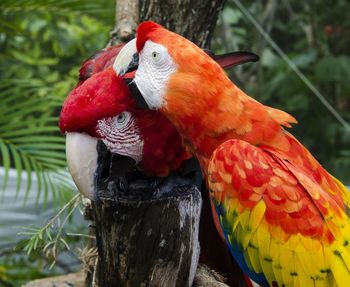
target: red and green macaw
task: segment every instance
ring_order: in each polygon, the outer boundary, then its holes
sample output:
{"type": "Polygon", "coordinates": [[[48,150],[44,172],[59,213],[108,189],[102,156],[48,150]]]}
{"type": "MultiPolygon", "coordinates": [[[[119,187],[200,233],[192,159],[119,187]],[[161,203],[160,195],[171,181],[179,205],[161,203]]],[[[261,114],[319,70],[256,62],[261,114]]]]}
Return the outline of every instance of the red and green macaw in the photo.
{"type": "Polygon", "coordinates": [[[210,193],[213,213],[218,231],[224,236],[231,253],[244,271],[255,281],[263,286],[350,286],[350,233],[349,206],[350,194],[343,184],[327,172],[305,147],[287,129],[297,121],[286,112],[261,104],[247,95],[231,82],[221,67],[193,43],[153,22],[144,22],[138,27],[136,44],[139,62],[134,81],[149,108],[158,110],[170,120],[181,136],[185,147],[198,159],[210,193]]]}
{"type": "MultiPolygon", "coordinates": [[[[68,167],[77,186],[81,193],[92,199],[96,198],[95,189],[95,178],[98,165],[98,152],[97,145],[98,141],[102,141],[111,153],[126,156],[132,159],[139,169],[148,176],[166,177],[173,170],[177,170],[183,162],[192,156],[182,147],[181,138],[170,121],[159,112],[137,109],[126,83],[133,78],[134,73],[129,73],[122,78],[116,74],[115,70],[130,58],[114,60],[124,45],[116,45],[97,53],[81,66],[78,85],[72,90],[65,101],[61,112],[59,125],[62,133],[66,134],[66,146],[68,167]]],[[[251,286],[251,282],[243,274],[231,257],[225,245],[217,234],[210,213],[210,208],[206,208],[202,213],[200,236],[201,246],[200,262],[206,264],[212,268],[227,275],[227,282],[232,286],[251,286]]],[[[256,61],[258,56],[243,51],[222,56],[213,56],[222,66],[226,68],[249,61],[256,61]]],[[[209,200],[203,196],[203,206],[209,205],[209,200]]],[[[123,169],[122,165],[116,168],[123,169]]]]}

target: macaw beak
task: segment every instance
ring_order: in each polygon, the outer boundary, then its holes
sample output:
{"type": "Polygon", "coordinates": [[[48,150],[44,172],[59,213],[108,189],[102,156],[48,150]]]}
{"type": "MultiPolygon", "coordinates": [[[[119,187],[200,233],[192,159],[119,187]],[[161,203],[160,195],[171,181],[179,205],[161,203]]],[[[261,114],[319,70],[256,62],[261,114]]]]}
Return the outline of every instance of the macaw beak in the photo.
{"type": "Polygon", "coordinates": [[[68,168],[78,189],[83,195],[92,200],[96,200],[98,197],[100,187],[105,186],[106,182],[125,178],[126,174],[133,170],[136,164],[135,160],[129,157],[117,154],[110,153],[102,141],[83,133],[74,132],[66,133],[66,155],[68,168]]]}
{"type": "Polygon", "coordinates": [[[120,51],[116,58],[114,63],[113,66],[114,71],[120,76],[124,76],[125,74],[136,70],[138,66],[139,62],[139,60],[136,45],[136,38],[134,38],[125,45],[124,46],[120,51]]]}
{"type": "Polygon", "coordinates": [[[128,86],[128,88],[135,102],[135,107],[139,109],[149,110],[149,107],[146,102],[136,84],[134,80],[133,82],[133,79],[126,79],[128,78],[124,79],[128,86]]]}
{"type": "Polygon", "coordinates": [[[78,189],[82,194],[92,200],[94,197],[96,187],[95,180],[95,176],[97,169],[98,156],[97,149],[98,140],[97,139],[86,134],[74,132],[66,133],[66,156],[68,168],[76,185],[78,189]]]}
{"type": "Polygon", "coordinates": [[[114,62],[113,68],[119,76],[122,76],[124,80],[128,85],[128,87],[135,101],[135,106],[139,109],[149,109],[147,104],[139,90],[136,84],[133,80],[134,77],[133,72],[138,68],[139,62],[139,58],[136,46],[136,37],[134,39],[128,42],[120,51],[114,62]],[[132,73],[131,78],[129,73],[132,73]]]}
{"type": "MultiPolygon", "coordinates": [[[[120,51],[117,57],[113,66],[114,69],[118,75],[122,76],[127,83],[132,95],[136,102],[136,107],[140,109],[149,109],[147,104],[134,81],[132,80],[134,76],[133,73],[131,77],[127,74],[134,72],[138,68],[139,62],[139,58],[136,46],[136,38],[127,43],[120,51]]],[[[239,51],[225,54],[221,55],[216,55],[209,50],[204,51],[219,64],[223,69],[227,69],[249,62],[255,62],[259,60],[259,56],[251,52],[239,51]]]]}

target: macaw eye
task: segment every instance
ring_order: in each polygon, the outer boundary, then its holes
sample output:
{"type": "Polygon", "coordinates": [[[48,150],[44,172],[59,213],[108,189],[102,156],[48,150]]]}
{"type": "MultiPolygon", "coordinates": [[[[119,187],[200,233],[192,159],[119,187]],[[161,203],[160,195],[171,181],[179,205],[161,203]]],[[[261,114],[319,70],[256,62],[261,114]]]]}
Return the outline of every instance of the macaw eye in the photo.
{"type": "Polygon", "coordinates": [[[153,59],[157,59],[159,57],[159,53],[154,51],[152,53],[152,57],[153,59]]]}
{"type": "Polygon", "coordinates": [[[111,126],[113,126],[117,129],[122,129],[128,126],[132,118],[132,116],[130,112],[125,111],[121,113],[112,118],[109,119],[111,123],[111,126]]]}
{"type": "Polygon", "coordinates": [[[119,114],[116,118],[117,123],[121,124],[125,122],[126,118],[126,115],[124,111],[123,113],[119,114]]]}

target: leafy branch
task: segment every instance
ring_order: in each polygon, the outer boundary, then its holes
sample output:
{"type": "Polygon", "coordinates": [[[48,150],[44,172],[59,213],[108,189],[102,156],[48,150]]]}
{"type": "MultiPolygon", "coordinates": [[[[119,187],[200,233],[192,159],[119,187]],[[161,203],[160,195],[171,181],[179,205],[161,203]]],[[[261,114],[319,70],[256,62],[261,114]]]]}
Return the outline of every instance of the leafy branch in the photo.
{"type": "Polygon", "coordinates": [[[29,255],[33,252],[42,249],[45,253],[46,257],[52,260],[50,267],[50,269],[54,266],[60,248],[70,250],[69,245],[63,237],[63,233],[64,227],[67,222],[75,210],[83,200],[80,194],[77,194],[59,210],[56,215],[49,220],[46,225],[40,228],[24,227],[25,231],[19,233],[19,234],[29,236],[29,239],[27,239],[23,249],[29,255]],[[67,212],[62,221],[60,219],[65,211],[67,212]]]}

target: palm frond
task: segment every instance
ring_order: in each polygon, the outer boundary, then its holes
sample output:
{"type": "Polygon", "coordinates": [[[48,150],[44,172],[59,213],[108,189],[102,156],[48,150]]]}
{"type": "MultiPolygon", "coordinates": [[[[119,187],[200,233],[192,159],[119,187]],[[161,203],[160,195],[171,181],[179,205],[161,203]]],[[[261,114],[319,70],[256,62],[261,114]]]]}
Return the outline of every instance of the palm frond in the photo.
{"type": "Polygon", "coordinates": [[[40,98],[28,98],[22,99],[22,102],[6,98],[4,109],[0,117],[0,141],[1,159],[0,163],[4,168],[5,172],[2,181],[2,189],[7,188],[8,176],[8,172],[11,166],[17,170],[16,191],[18,193],[21,187],[22,172],[26,172],[27,180],[26,192],[24,196],[26,198],[31,187],[33,173],[36,178],[38,183],[38,198],[43,195],[45,200],[49,191],[56,192],[65,186],[67,188],[67,182],[60,179],[63,177],[55,177],[55,172],[66,168],[64,139],[59,133],[57,122],[58,118],[51,115],[56,108],[61,105],[61,100],[52,97],[40,98]],[[46,112],[51,110],[53,112],[46,112]]]}

